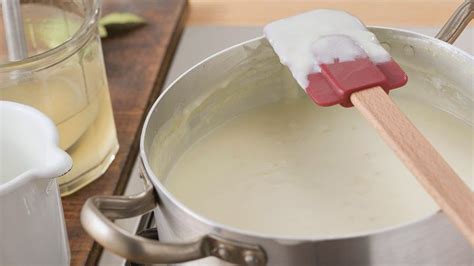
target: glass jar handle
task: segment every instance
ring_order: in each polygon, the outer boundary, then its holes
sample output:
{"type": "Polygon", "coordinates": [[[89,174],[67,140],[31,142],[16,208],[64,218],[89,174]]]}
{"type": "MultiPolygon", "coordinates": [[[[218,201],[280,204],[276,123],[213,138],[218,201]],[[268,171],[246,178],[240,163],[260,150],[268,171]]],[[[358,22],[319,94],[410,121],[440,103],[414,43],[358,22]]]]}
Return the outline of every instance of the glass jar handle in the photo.
{"type": "Polygon", "coordinates": [[[436,38],[451,44],[456,40],[469,23],[474,17],[474,0],[466,0],[460,5],[438,33],[436,36],[436,38]]]}

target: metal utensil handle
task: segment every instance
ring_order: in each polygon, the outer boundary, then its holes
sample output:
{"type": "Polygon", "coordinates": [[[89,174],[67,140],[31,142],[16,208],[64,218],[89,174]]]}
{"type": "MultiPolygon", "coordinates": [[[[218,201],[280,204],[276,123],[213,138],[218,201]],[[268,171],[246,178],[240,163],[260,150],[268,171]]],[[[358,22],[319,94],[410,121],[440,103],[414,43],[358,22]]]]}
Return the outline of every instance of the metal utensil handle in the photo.
{"type": "Polygon", "coordinates": [[[165,243],[136,236],[115,225],[110,219],[117,219],[128,218],[144,214],[158,207],[157,201],[153,187],[147,181],[146,190],[139,194],[131,196],[97,196],[88,199],[83,206],[80,217],[82,226],[90,236],[106,249],[129,260],[140,263],[180,263],[211,256],[215,256],[231,263],[242,265],[263,265],[267,262],[265,254],[259,246],[240,243],[226,240],[213,236],[206,236],[193,242],[185,243],[165,243]]]}
{"type": "Polygon", "coordinates": [[[5,36],[9,58],[10,61],[19,61],[27,57],[28,57],[27,44],[25,36],[23,19],[21,12],[21,5],[19,0],[1,0],[2,7],[2,11],[3,21],[6,36],[5,36]]]}
{"type": "Polygon", "coordinates": [[[474,0],[467,0],[460,5],[435,37],[441,40],[452,44],[459,36],[465,28],[474,17],[474,0]]]}

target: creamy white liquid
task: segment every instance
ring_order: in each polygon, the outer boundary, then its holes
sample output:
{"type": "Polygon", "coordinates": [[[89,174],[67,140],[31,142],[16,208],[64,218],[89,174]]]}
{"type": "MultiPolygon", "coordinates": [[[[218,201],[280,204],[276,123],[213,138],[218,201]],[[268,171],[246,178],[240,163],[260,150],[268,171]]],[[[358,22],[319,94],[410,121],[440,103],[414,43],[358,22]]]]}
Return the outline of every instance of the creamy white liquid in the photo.
{"type": "MultiPolygon", "coordinates": [[[[284,237],[325,237],[346,235],[387,228],[418,220],[439,210],[437,206],[376,133],[358,113],[338,106],[320,108],[305,97],[275,103],[251,110],[226,122],[193,144],[176,163],[165,180],[165,185],[177,199],[196,212],[214,221],[244,230],[284,237]]],[[[464,180],[472,181],[473,168],[473,134],[472,127],[443,112],[421,103],[402,99],[397,101],[402,109],[441,153],[464,180]]]]}
{"type": "Polygon", "coordinates": [[[355,58],[367,56],[376,63],[385,62],[390,60],[390,56],[379,43],[374,34],[366,29],[366,27],[355,17],[343,11],[333,10],[319,9],[273,22],[265,26],[264,31],[266,37],[279,57],[282,64],[287,65],[291,71],[294,77],[302,88],[306,89],[308,85],[307,75],[311,73],[320,72],[320,64],[332,63],[337,59],[342,62],[354,60],[355,58]]]}

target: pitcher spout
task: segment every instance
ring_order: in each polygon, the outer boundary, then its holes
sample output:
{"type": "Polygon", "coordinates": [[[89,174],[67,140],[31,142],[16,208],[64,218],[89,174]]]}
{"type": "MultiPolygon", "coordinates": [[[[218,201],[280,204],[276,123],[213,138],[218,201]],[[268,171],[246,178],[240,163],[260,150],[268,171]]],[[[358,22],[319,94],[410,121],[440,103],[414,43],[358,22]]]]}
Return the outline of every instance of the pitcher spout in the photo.
{"type": "Polygon", "coordinates": [[[31,107],[17,103],[5,101],[0,101],[0,195],[7,193],[17,188],[30,180],[38,178],[53,178],[61,176],[67,173],[72,168],[72,160],[68,154],[59,148],[59,138],[55,125],[49,118],[39,111],[31,107]]]}

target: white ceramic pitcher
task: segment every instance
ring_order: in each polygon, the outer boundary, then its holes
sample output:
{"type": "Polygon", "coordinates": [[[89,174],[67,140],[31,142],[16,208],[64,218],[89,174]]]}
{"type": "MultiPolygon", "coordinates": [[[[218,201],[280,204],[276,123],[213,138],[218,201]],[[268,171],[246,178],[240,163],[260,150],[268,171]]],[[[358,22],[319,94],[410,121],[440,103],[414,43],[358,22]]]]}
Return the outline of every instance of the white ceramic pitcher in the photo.
{"type": "Polygon", "coordinates": [[[60,195],[56,181],[56,177],[63,175],[71,169],[72,161],[68,155],[58,147],[58,134],[52,121],[34,108],[13,102],[0,101],[0,265],[69,265],[70,255],[60,195]]]}

